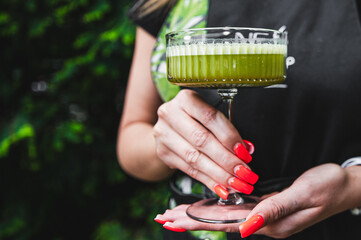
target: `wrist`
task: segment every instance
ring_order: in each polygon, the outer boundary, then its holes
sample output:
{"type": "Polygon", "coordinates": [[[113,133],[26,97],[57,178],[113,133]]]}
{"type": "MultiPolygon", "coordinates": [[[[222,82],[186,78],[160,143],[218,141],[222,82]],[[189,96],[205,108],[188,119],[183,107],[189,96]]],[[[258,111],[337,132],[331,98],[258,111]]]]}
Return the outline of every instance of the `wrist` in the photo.
{"type": "Polygon", "coordinates": [[[360,186],[361,178],[361,165],[353,165],[355,166],[351,166],[344,168],[347,178],[347,183],[345,187],[345,200],[346,204],[345,205],[346,209],[344,210],[350,209],[352,214],[357,215],[361,215],[361,184],[360,186]]]}

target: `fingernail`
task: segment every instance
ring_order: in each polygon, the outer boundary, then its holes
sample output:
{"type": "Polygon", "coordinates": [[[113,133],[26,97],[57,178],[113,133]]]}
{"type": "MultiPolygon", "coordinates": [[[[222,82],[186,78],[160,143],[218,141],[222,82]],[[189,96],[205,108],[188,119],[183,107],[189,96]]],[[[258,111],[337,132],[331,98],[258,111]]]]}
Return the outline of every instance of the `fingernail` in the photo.
{"type": "Polygon", "coordinates": [[[224,186],[220,185],[216,185],[214,188],[214,190],[218,196],[225,200],[227,200],[229,193],[224,186]]]}
{"type": "Polygon", "coordinates": [[[153,220],[157,222],[157,223],[162,224],[162,225],[166,223],[167,221],[156,218],[153,220]]]}
{"type": "Polygon", "coordinates": [[[169,226],[166,224],[164,224],[163,227],[168,230],[176,232],[183,232],[188,231],[186,229],[174,227],[169,226]]]}
{"type": "Polygon", "coordinates": [[[249,236],[261,228],[264,224],[264,220],[262,216],[260,215],[255,215],[243,223],[239,226],[239,230],[241,234],[241,237],[244,238],[249,236]]]}
{"type": "Polygon", "coordinates": [[[259,177],[259,176],[249,169],[241,165],[239,165],[235,167],[234,171],[237,176],[241,179],[253,185],[254,184],[258,181],[259,177]]]}
{"type": "Polygon", "coordinates": [[[234,151],[238,158],[239,158],[244,161],[244,162],[248,164],[250,161],[251,163],[252,157],[248,151],[245,146],[242,145],[244,144],[238,143],[235,146],[234,151]]]}
{"type": "Polygon", "coordinates": [[[251,155],[254,153],[255,149],[254,144],[251,142],[247,140],[242,139],[244,140],[243,141],[246,145],[246,147],[248,151],[251,155]]]}
{"type": "Polygon", "coordinates": [[[235,189],[245,194],[249,194],[253,191],[254,187],[243,181],[237,178],[231,178],[229,182],[230,185],[235,189]]]}

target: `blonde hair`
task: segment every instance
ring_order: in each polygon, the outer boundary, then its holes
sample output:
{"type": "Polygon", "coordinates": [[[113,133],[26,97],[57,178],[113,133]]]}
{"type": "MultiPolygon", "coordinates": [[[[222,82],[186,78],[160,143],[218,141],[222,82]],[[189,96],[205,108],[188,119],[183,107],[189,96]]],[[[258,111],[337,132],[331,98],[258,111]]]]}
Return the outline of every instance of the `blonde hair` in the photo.
{"type": "Polygon", "coordinates": [[[158,9],[162,8],[163,7],[167,8],[173,6],[173,4],[177,1],[175,0],[147,0],[140,8],[138,14],[138,15],[140,18],[145,16],[153,12],[158,9]]]}

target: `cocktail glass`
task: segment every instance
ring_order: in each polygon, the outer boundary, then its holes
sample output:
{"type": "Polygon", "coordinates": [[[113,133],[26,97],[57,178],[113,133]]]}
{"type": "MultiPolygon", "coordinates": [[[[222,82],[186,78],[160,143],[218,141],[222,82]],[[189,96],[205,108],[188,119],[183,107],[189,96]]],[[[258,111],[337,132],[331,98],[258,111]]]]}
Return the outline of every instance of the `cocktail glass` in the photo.
{"type": "MultiPolygon", "coordinates": [[[[286,77],[285,59],[287,54],[287,33],[274,30],[254,28],[222,27],[224,28],[208,28],[190,29],[171,32],[166,35],[167,74],[169,82],[183,87],[209,88],[218,89],[218,93],[227,105],[226,114],[231,122],[232,116],[232,102],[240,87],[263,87],[283,83],[286,77]]],[[[187,210],[187,215],[196,220],[209,223],[232,223],[244,221],[247,214],[259,201],[259,197],[247,196],[232,191],[227,200],[219,199],[205,199],[191,205],[187,210]]]]}

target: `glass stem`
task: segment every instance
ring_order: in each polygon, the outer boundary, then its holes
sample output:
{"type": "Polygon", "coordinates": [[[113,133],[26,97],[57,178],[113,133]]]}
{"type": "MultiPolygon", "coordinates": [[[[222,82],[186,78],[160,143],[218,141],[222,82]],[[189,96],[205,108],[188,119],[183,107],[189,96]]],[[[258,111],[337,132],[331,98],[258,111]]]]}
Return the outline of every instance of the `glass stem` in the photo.
{"type": "MultiPolygon", "coordinates": [[[[229,121],[232,122],[232,103],[235,96],[238,92],[239,91],[235,88],[230,88],[232,89],[218,89],[218,93],[221,97],[224,104],[225,102],[227,107],[225,113],[226,117],[228,117],[229,121]]],[[[233,205],[238,204],[243,201],[239,194],[236,193],[231,191],[228,197],[228,199],[224,200],[221,198],[219,198],[218,203],[218,205],[233,205]]]]}
{"type": "Polygon", "coordinates": [[[218,93],[221,97],[223,102],[225,102],[227,107],[225,114],[232,123],[232,104],[234,96],[237,94],[238,90],[236,88],[233,88],[229,89],[218,89],[218,93]]]}
{"type": "Polygon", "coordinates": [[[226,99],[227,103],[227,109],[228,107],[227,112],[228,116],[227,116],[230,122],[232,122],[232,104],[233,100],[231,97],[230,99],[226,99]]]}

